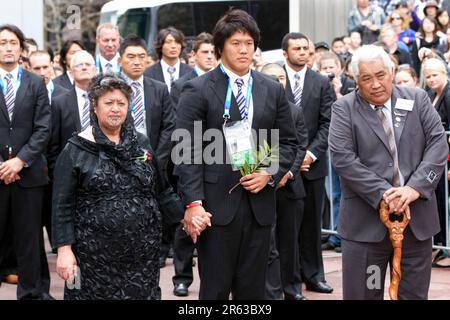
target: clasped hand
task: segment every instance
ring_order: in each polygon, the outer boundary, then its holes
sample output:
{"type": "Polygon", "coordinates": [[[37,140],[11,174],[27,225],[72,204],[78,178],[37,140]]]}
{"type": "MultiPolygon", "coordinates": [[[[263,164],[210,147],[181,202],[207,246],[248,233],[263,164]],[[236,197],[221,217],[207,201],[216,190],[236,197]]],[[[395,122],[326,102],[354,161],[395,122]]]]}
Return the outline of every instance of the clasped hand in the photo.
{"type": "Polygon", "coordinates": [[[16,181],[16,180],[20,180],[20,176],[18,174],[22,169],[24,165],[24,162],[20,159],[16,157],[11,159],[10,159],[0,164],[0,180],[3,180],[6,185],[7,185],[16,181]]]}
{"type": "Polygon", "coordinates": [[[393,187],[388,190],[383,194],[383,198],[388,205],[390,213],[399,214],[404,212],[409,219],[411,219],[410,212],[409,204],[413,202],[419,198],[420,194],[416,190],[409,186],[405,186],[401,187],[393,187]]]}
{"type": "Polygon", "coordinates": [[[197,238],[201,233],[207,226],[211,226],[211,222],[210,218],[213,216],[208,212],[201,206],[197,206],[187,209],[186,209],[184,217],[182,221],[184,231],[189,234],[195,244],[197,242],[197,238]]]}

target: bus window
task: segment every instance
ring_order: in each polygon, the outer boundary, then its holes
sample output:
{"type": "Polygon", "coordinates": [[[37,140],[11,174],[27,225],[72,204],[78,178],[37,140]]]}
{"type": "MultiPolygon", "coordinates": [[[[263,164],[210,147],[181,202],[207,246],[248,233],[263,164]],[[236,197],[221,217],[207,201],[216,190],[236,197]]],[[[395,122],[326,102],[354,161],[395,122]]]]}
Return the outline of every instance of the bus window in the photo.
{"type": "Polygon", "coordinates": [[[118,20],[117,25],[122,36],[126,36],[130,34],[134,34],[139,36],[143,38],[143,39],[147,39],[148,33],[150,26],[151,21],[150,8],[137,8],[127,10],[124,14],[120,16],[118,20]]]}

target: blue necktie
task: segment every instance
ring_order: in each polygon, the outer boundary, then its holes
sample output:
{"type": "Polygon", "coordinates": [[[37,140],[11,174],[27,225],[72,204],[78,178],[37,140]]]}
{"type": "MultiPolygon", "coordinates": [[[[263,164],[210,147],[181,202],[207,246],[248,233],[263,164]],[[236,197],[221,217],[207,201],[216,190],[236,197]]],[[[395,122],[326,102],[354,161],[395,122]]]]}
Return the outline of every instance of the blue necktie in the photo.
{"type": "Polygon", "coordinates": [[[9,117],[10,121],[12,120],[14,110],[15,100],[15,94],[14,89],[12,83],[13,78],[11,73],[7,73],[4,79],[5,79],[6,83],[6,87],[5,100],[9,117]]]}
{"type": "Polygon", "coordinates": [[[141,86],[139,82],[136,81],[131,83],[134,90],[133,105],[133,115],[135,127],[136,129],[140,129],[144,124],[144,112],[145,110],[142,95],[141,86]]]}
{"type": "Polygon", "coordinates": [[[302,89],[303,89],[300,84],[300,76],[297,74],[295,74],[294,77],[296,81],[295,82],[293,93],[294,95],[294,102],[297,107],[299,107],[301,103],[302,93],[302,89]]]}
{"type": "Polygon", "coordinates": [[[238,91],[236,97],[236,101],[238,105],[242,120],[243,119],[247,119],[248,117],[248,113],[246,99],[242,92],[242,87],[244,84],[244,82],[242,78],[237,78],[235,82],[238,88],[238,91]]]}
{"type": "Polygon", "coordinates": [[[83,96],[84,100],[85,98],[85,103],[84,103],[82,116],[81,123],[81,130],[84,131],[90,124],[90,106],[88,98],[87,93],[84,93],[83,96]]]}

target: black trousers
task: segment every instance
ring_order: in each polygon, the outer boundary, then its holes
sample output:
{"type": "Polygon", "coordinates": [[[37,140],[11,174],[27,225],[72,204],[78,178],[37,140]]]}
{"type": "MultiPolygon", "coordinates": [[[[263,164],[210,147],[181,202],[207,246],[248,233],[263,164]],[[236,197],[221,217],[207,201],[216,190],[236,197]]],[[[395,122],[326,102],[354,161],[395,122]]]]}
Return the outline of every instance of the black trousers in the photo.
{"type": "Polygon", "coordinates": [[[322,210],[325,192],[324,185],[324,178],[320,178],[315,180],[311,180],[303,179],[306,195],[304,206],[304,214],[300,224],[301,224],[299,236],[300,260],[301,268],[304,282],[309,283],[315,283],[325,281],[321,244],[321,220],[322,210]]]}
{"type": "Polygon", "coordinates": [[[14,250],[17,259],[19,282],[17,288],[17,298],[22,299],[39,298],[41,294],[49,292],[49,275],[48,266],[44,249],[41,214],[43,194],[44,187],[28,188],[22,188],[16,183],[6,186],[4,184],[0,185],[0,240],[6,232],[7,222],[10,219],[14,241],[14,250]]]}
{"type": "Polygon", "coordinates": [[[199,274],[201,279],[199,298],[203,300],[228,300],[231,294],[234,300],[265,299],[265,285],[266,271],[269,252],[271,226],[262,226],[257,223],[249,203],[247,192],[243,192],[239,207],[232,222],[224,226],[215,226],[207,227],[199,237],[198,249],[199,274]]]}
{"type": "MultiPolygon", "coordinates": [[[[388,231],[385,238],[381,242],[375,243],[369,243],[359,242],[342,239],[341,245],[342,249],[343,285],[343,296],[344,300],[382,300],[384,296],[384,290],[385,278],[388,264],[392,260],[393,250],[388,231]]],[[[432,243],[431,238],[424,241],[417,240],[412,233],[408,226],[404,233],[401,266],[402,277],[399,286],[398,296],[399,300],[405,299],[422,300],[427,299],[431,275],[431,265],[432,243]]]]}
{"type": "Polygon", "coordinates": [[[196,245],[193,242],[190,236],[182,229],[182,225],[181,224],[176,227],[173,245],[173,261],[175,270],[175,274],[172,278],[173,284],[176,285],[182,283],[188,287],[192,284],[193,280],[193,268],[192,266],[194,250],[196,245]]]}

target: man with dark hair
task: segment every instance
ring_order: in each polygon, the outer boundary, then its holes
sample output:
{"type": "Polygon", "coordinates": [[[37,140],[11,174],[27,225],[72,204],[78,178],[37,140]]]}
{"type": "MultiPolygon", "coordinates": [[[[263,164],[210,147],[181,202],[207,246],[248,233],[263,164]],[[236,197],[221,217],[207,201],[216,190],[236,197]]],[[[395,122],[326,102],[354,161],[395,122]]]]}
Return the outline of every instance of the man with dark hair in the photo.
{"type": "Polygon", "coordinates": [[[150,78],[144,77],[144,73],[147,59],[147,46],[145,40],[135,35],[130,35],[123,40],[120,49],[120,54],[119,63],[122,69],[122,73],[132,88],[134,93],[131,107],[131,111],[137,131],[147,136],[155,153],[161,168],[165,168],[171,151],[171,135],[175,125],[174,113],[172,103],[167,88],[159,82],[150,78]]]}
{"type": "MultiPolygon", "coordinates": [[[[177,108],[177,128],[188,131],[195,141],[193,145],[183,145],[183,155],[187,154],[188,160],[177,164],[175,171],[179,179],[179,191],[185,206],[184,227],[195,243],[199,238],[198,248],[200,280],[201,278],[199,299],[230,299],[230,292],[233,299],[265,299],[265,276],[269,251],[271,228],[275,218],[276,203],[275,198],[275,187],[292,165],[297,148],[297,143],[292,116],[282,85],[250,69],[254,52],[259,44],[260,32],[255,20],[243,10],[229,10],[217,23],[213,31],[216,56],[221,59],[221,67],[185,83],[177,108]],[[267,142],[274,152],[279,151],[278,159],[271,162],[271,168],[259,170],[242,177],[238,169],[243,162],[234,162],[234,170],[228,159],[233,159],[218,151],[236,148],[235,138],[228,132],[233,128],[238,128],[239,144],[251,145],[251,130],[271,138],[267,142]],[[207,158],[198,163],[198,156],[212,147],[201,141],[205,131],[221,134],[213,161],[207,158]]],[[[251,153],[252,147],[245,147],[246,152],[251,153]]],[[[254,141],[256,147],[264,141],[254,141]]]]}
{"type": "Polygon", "coordinates": [[[289,33],[282,39],[282,47],[286,62],[285,67],[288,77],[288,83],[286,87],[286,97],[297,106],[302,108],[308,132],[308,143],[307,152],[300,168],[306,192],[305,205],[303,219],[301,223],[300,240],[300,257],[303,279],[308,290],[324,293],[331,293],[333,289],[325,282],[321,246],[321,217],[324,200],[324,179],[328,172],[328,168],[325,154],[328,145],[327,141],[330,118],[331,105],[336,98],[328,79],[307,67],[310,44],[307,37],[300,33],[289,33]]]}
{"type": "Polygon", "coordinates": [[[30,71],[29,58],[30,54],[38,50],[38,46],[35,40],[31,38],[26,38],[24,41],[24,49],[21,56],[20,61],[21,66],[25,69],[29,71],[30,71]]]}
{"type": "Polygon", "coordinates": [[[154,46],[155,50],[159,57],[160,61],[147,69],[145,71],[144,75],[155,80],[165,83],[170,91],[173,83],[181,77],[192,70],[192,68],[186,64],[180,62],[181,53],[184,47],[184,36],[182,32],[173,27],[169,27],[159,31],[154,46]]]}
{"type": "Polygon", "coordinates": [[[19,279],[17,290],[17,299],[51,299],[49,292],[49,272],[43,244],[43,237],[41,219],[41,210],[44,187],[47,183],[47,176],[44,169],[46,164],[44,153],[50,134],[51,116],[47,93],[44,83],[41,78],[23,69],[19,64],[20,56],[24,48],[24,37],[22,31],[13,25],[2,25],[0,29],[0,78],[2,85],[0,104],[0,242],[4,236],[6,227],[9,220],[13,230],[14,240],[14,251],[17,257],[19,279]]]}
{"type": "MultiPolygon", "coordinates": [[[[193,280],[193,273],[192,269],[193,259],[193,253],[195,246],[190,237],[182,229],[182,224],[177,224],[175,230],[173,248],[174,255],[173,259],[175,270],[175,274],[172,279],[174,286],[174,295],[179,296],[187,296],[189,287],[193,280]]],[[[195,61],[195,65],[193,70],[185,75],[175,82],[172,88],[171,95],[174,106],[176,108],[183,85],[190,80],[203,75],[216,67],[217,62],[214,51],[213,38],[211,34],[203,32],[197,36],[193,48],[193,57],[195,61]]]]}

